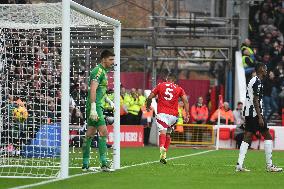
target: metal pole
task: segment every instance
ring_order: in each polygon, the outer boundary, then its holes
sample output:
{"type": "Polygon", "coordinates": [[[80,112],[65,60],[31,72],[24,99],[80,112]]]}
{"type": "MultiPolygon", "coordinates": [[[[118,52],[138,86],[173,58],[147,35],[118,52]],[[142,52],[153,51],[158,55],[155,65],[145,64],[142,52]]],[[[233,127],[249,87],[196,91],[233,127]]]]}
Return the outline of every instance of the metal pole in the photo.
{"type": "Polygon", "coordinates": [[[248,39],[248,35],[249,21],[248,22],[249,14],[249,5],[247,1],[241,1],[240,8],[240,22],[239,20],[240,26],[239,24],[240,30],[240,35],[241,33],[240,37],[241,42],[240,45],[247,37],[248,39]]]}
{"type": "Polygon", "coordinates": [[[62,73],[61,77],[62,83],[61,87],[62,95],[61,108],[62,106],[61,113],[61,166],[60,177],[63,178],[67,178],[69,174],[69,138],[69,99],[70,91],[69,93],[70,81],[70,0],[63,0],[62,3],[62,73]]]}
{"type": "Polygon", "coordinates": [[[144,45],[144,56],[143,61],[144,65],[143,69],[144,67],[144,71],[143,78],[144,76],[143,82],[144,80],[143,85],[143,92],[146,88],[147,85],[148,87],[148,79],[146,82],[147,74],[147,69],[148,71],[147,66],[147,47],[148,46],[144,45]]]}
{"type": "Polygon", "coordinates": [[[215,0],[211,0],[210,14],[211,17],[214,17],[215,15],[215,0]]]}
{"type": "Polygon", "coordinates": [[[218,109],[218,116],[217,129],[216,144],[216,150],[219,150],[219,135],[220,131],[219,133],[220,125],[220,106],[218,109]]]}
{"type": "Polygon", "coordinates": [[[121,25],[114,27],[114,44],[115,62],[114,81],[114,102],[115,106],[114,119],[114,138],[113,157],[114,161],[113,168],[116,169],[120,169],[120,55],[121,35],[121,25]]]}
{"type": "Polygon", "coordinates": [[[156,16],[155,13],[155,0],[152,0],[152,25],[153,29],[152,34],[152,49],[151,53],[152,61],[152,87],[153,89],[156,85],[157,74],[156,71],[156,41],[157,29],[156,27],[157,23],[156,25],[157,20],[155,19],[158,19],[154,17],[156,16]]]}

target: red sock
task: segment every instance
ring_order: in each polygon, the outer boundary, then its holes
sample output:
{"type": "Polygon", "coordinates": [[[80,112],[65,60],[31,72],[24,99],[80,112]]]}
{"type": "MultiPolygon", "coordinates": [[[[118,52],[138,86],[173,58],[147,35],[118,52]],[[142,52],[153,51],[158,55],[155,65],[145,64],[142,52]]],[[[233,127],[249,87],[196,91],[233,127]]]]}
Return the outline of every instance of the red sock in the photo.
{"type": "Polygon", "coordinates": [[[159,147],[164,147],[165,146],[166,138],[166,134],[160,134],[159,137],[159,147]]]}
{"type": "Polygon", "coordinates": [[[171,137],[167,135],[166,137],[165,146],[164,146],[166,150],[167,152],[170,145],[171,141],[171,137]]]}

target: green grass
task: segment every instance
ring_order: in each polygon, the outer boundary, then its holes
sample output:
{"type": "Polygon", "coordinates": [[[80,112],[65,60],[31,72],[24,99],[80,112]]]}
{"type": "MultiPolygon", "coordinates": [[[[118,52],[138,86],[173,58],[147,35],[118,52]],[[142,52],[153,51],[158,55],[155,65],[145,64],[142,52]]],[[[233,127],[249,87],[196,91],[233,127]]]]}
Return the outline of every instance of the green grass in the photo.
{"type": "MultiPolygon", "coordinates": [[[[282,189],[284,185],[283,173],[266,173],[265,166],[264,151],[249,151],[245,162],[247,167],[253,171],[245,173],[235,173],[234,168],[238,155],[238,150],[219,150],[199,155],[180,158],[168,161],[168,165],[163,165],[159,163],[155,163],[122,169],[112,173],[100,173],[92,174],[76,177],[39,186],[32,188],[45,189],[49,188],[72,189],[82,188],[85,189],[98,188],[102,189],[105,188],[109,189],[113,188],[118,189],[126,188],[145,189],[168,188],[192,188],[201,189],[205,188],[216,189],[228,188],[233,189],[246,188],[251,189],[258,188],[265,188],[282,189]]],[[[121,150],[121,167],[146,162],[158,160],[158,148],[149,147],[143,148],[125,148],[121,150]]],[[[24,185],[42,181],[42,179],[14,179],[0,178],[0,188],[6,188],[24,185]]],[[[168,153],[168,157],[174,157],[201,152],[207,150],[193,149],[186,149],[172,148],[168,153]]],[[[276,164],[284,166],[284,153],[278,151],[273,153],[273,159],[276,164]]],[[[69,174],[76,174],[80,173],[80,169],[72,169],[69,174]]]]}

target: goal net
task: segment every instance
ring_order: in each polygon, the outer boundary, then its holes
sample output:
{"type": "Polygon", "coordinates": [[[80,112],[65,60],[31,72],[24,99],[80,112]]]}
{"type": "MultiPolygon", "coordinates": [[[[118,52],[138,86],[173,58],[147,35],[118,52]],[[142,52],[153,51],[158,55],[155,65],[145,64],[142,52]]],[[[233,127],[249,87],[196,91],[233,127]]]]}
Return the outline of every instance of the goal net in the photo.
{"type": "Polygon", "coordinates": [[[173,133],[172,134],[172,139],[171,143],[173,144],[188,145],[195,145],[212,147],[216,145],[215,144],[216,132],[214,131],[214,127],[213,125],[201,124],[179,124],[181,125],[176,125],[173,133]]]}
{"type": "MultiPolygon", "coordinates": [[[[113,112],[108,112],[108,116],[114,116],[114,131],[111,135],[108,153],[109,162],[113,162],[113,168],[118,169],[120,165],[119,160],[120,152],[119,147],[119,112],[120,68],[119,64],[120,54],[120,22],[102,15],[69,0],[63,0],[63,3],[32,4],[22,5],[17,4],[7,5],[0,5],[0,70],[1,76],[0,85],[1,95],[0,102],[1,106],[0,127],[0,177],[67,177],[70,168],[73,172],[80,171],[82,160],[81,146],[86,130],[85,104],[88,91],[88,80],[90,72],[100,61],[100,52],[104,49],[114,50],[115,55],[115,66],[109,74],[108,92],[112,95],[117,111],[113,112]]],[[[94,148],[91,155],[91,166],[99,166],[98,156],[94,148]]],[[[92,147],[97,148],[96,136],[92,143],[92,147]]]]}

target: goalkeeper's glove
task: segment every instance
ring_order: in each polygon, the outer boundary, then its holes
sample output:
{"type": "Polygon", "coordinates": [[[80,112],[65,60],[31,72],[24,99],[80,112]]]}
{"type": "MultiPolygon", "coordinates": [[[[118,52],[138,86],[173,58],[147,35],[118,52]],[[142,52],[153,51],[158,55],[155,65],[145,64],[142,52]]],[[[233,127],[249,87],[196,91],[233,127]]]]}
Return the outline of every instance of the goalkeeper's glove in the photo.
{"type": "Polygon", "coordinates": [[[105,101],[110,105],[113,110],[114,112],[115,110],[115,106],[113,101],[112,101],[107,97],[105,97],[105,101]]]}
{"type": "Polygon", "coordinates": [[[91,106],[90,117],[89,118],[95,121],[99,120],[98,119],[98,115],[96,109],[96,104],[94,101],[92,104],[91,102],[91,106]]]}

